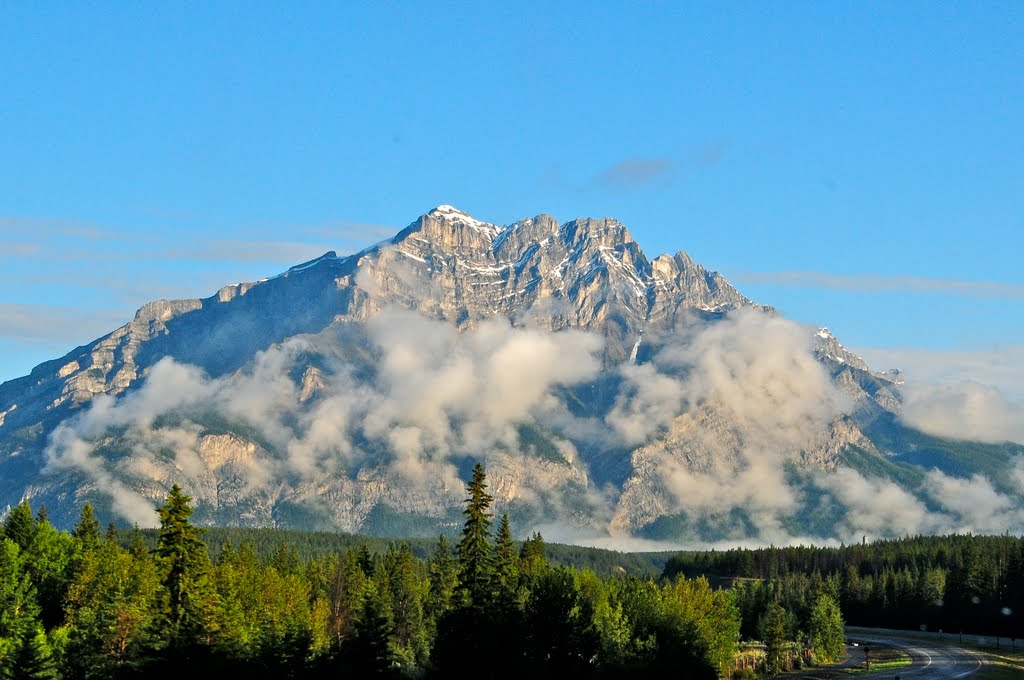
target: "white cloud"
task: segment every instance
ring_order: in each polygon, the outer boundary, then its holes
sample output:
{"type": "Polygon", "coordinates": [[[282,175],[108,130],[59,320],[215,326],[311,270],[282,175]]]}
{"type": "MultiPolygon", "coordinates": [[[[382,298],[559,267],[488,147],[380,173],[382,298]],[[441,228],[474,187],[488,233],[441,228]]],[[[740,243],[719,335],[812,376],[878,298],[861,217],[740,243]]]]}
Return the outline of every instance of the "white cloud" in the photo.
{"type": "Polygon", "coordinates": [[[898,368],[902,370],[908,384],[917,383],[955,384],[965,382],[975,382],[995,387],[1011,398],[1024,400],[1024,344],[1005,344],[986,348],[958,350],[943,350],[912,348],[866,348],[855,350],[871,365],[881,369],[898,368]]]}
{"type": "Polygon", "coordinates": [[[909,384],[905,386],[902,420],[909,425],[922,431],[939,436],[972,441],[997,442],[1013,441],[1024,444],[1024,401],[1013,401],[1008,399],[997,389],[977,383],[966,382],[956,385],[933,385],[909,384]]]}
{"type": "Polygon", "coordinates": [[[191,415],[210,411],[254,425],[282,456],[264,460],[248,479],[253,484],[288,473],[309,480],[345,471],[361,463],[364,453],[355,442],[364,440],[389,452],[391,470],[412,484],[427,485],[444,479],[453,490],[462,488],[448,459],[453,455],[491,456],[499,444],[514,451],[519,446],[515,424],[535,421],[538,411],[551,401],[551,389],[594,377],[599,369],[600,338],[577,330],[557,333],[511,327],[504,319],[484,322],[475,330],[460,334],[446,324],[401,310],[385,310],[366,325],[376,351],[373,385],[355,380],[350,366],[337,361],[325,374],[320,396],[308,409],[301,404],[301,389],[292,378],[297,356],[309,349],[307,341],[292,340],[258,354],[248,370],[213,380],[196,367],[164,359],[153,366],[139,388],[120,398],[100,394],[85,411],[59,426],[52,436],[46,453],[50,469],[76,469],[87,473],[98,488],[118,497],[116,508],[132,521],[140,521],[152,507],[136,492],[128,492],[122,477],[151,471],[159,451],[172,450],[178,474],[194,479],[205,465],[198,457],[198,429],[187,423],[191,415]],[[94,449],[110,428],[124,428],[123,437],[133,444],[131,468],[116,471],[94,449]],[[180,429],[154,425],[158,417],[170,414],[186,419],[180,429]]]}
{"type": "Polygon", "coordinates": [[[1011,283],[971,280],[934,278],[897,275],[860,274],[852,275],[807,271],[785,271],[781,272],[743,272],[735,277],[737,281],[746,283],[837,290],[865,293],[904,292],[927,294],[949,294],[972,298],[997,299],[1024,299],[1024,285],[1011,283]]]}
{"type": "MultiPolygon", "coordinates": [[[[562,388],[592,381],[599,376],[602,339],[589,333],[514,327],[504,319],[487,320],[465,333],[412,312],[388,308],[366,322],[371,351],[359,360],[324,357],[312,400],[296,371],[316,340],[293,340],[259,353],[248,368],[228,377],[211,378],[197,368],[165,359],[154,365],[138,388],[119,398],[99,395],[87,409],[55,430],[46,449],[49,468],[83,471],[97,488],[113,496],[116,511],[130,521],[154,523],[150,497],[131,488],[134,483],[172,474],[194,479],[206,475],[199,428],[189,418],[210,412],[252,424],[273,449],[242,470],[246,483],[256,489],[288,477],[310,482],[352,472],[373,460],[415,490],[443,488],[462,494],[452,457],[471,455],[505,467],[519,454],[517,424],[537,422],[566,438],[554,442],[568,462],[580,464],[575,442],[588,446],[649,444],[655,472],[678,511],[722,517],[732,508],[743,509],[758,531],[752,541],[785,544],[803,539],[786,530],[785,517],[807,510],[784,472],[800,451],[818,441],[850,406],[812,355],[810,328],[744,309],[713,325],[685,325],[671,337],[658,339],[661,348],[650,364],[621,367],[623,388],[606,420],[575,418],[559,395],[562,388]],[[132,452],[120,468],[96,451],[114,427],[132,452]],[[668,424],[684,434],[680,442],[650,442],[668,424]]],[[[940,510],[931,512],[920,498],[887,480],[868,478],[847,467],[815,479],[849,511],[836,537],[849,541],[861,536],[959,530],[992,531],[1021,529],[1020,498],[1001,494],[984,478],[958,479],[932,472],[919,492],[940,510]]],[[[967,393],[908,395],[906,417],[933,428],[964,414],[979,431],[992,432],[1016,413],[982,388],[967,393]]],[[[568,524],[559,529],[593,541],[603,540],[617,495],[593,486],[582,492],[597,528],[586,537],[568,524]]],[[[538,476],[519,498],[574,512],[538,476]]],[[[1024,494],[1024,458],[1020,458],[1008,474],[1024,494]]]]}

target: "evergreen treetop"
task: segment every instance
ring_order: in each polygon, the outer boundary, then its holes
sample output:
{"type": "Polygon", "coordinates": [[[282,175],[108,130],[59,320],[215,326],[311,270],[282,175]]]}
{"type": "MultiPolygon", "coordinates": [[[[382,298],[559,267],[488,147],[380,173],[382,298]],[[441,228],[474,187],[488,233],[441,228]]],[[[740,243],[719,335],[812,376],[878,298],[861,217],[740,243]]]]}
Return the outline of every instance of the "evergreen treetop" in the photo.
{"type": "Polygon", "coordinates": [[[493,498],[487,492],[486,476],[482,464],[478,463],[474,467],[471,480],[467,485],[468,498],[463,513],[466,519],[457,549],[460,566],[460,589],[469,597],[469,602],[477,606],[483,606],[489,599],[494,568],[490,529],[493,515],[489,511],[493,498]]]}

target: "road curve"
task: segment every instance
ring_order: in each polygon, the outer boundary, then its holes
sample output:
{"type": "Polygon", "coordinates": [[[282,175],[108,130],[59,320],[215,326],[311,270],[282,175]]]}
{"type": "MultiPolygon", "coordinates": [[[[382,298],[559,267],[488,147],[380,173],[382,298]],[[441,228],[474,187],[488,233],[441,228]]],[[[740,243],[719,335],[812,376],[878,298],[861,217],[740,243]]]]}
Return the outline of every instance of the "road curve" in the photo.
{"type": "Polygon", "coordinates": [[[858,673],[858,679],[873,680],[887,679],[892,680],[898,676],[900,680],[925,679],[957,680],[963,678],[969,678],[983,668],[987,663],[984,656],[974,651],[954,645],[931,640],[906,637],[881,631],[868,634],[851,632],[847,638],[852,642],[858,642],[859,646],[850,649],[863,660],[863,646],[878,647],[884,646],[900,649],[911,657],[911,664],[900,668],[874,672],[858,673]]]}

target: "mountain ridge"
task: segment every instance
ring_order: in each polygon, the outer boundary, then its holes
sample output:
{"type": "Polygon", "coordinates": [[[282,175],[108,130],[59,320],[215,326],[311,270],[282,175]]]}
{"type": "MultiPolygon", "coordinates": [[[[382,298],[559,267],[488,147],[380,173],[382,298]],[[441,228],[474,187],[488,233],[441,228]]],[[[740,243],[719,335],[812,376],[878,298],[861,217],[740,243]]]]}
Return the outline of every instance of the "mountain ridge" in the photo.
{"type": "Polygon", "coordinates": [[[517,511],[519,527],[546,525],[635,536],[670,519],[678,536],[765,538],[800,520],[804,490],[789,483],[789,465],[804,486],[829,482],[852,446],[870,456],[884,455],[864,431],[899,414],[901,375],[873,371],[826,330],[800,328],[740,294],[723,276],[694,262],[684,251],[649,260],[625,226],[611,218],[558,221],[544,214],[499,227],[442,204],[386,240],[346,257],[331,251],[267,279],[224,286],[209,298],[149,302],[125,325],[0,387],[0,503],[12,504],[28,494],[63,506],[71,499],[106,497],[111,513],[129,514],[123,497],[156,499],[174,475],[188,478],[209,522],[373,530],[404,522],[423,530],[452,522],[459,490],[457,470],[473,454],[488,458],[499,504],[517,511]],[[701,496],[696,480],[724,495],[730,483],[775,484],[784,503],[744,491],[742,503],[720,507],[701,496]],[[223,401],[267,389],[287,395],[277,410],[250,414],[195,395],[217,392],[223,401]],[[129,413],[131,405],[156,400],[151,382],[162,379],[179,399],[147,420],[129,413]],[[358,393],[367,399],[329,412],[347,424],[335,433],[343,445],[315,432],[329,421],[315,414],[358,393]],[[440,395],[410,378],[417,373],[433,377],[440,395]],[[401,390],[420,390],[421,404],[405,401],[401,390]],[[772,403],[777,413],[749,407],[760,400],[772,403]],[[284,479],[272,485],[264,473],[284,479]]]}

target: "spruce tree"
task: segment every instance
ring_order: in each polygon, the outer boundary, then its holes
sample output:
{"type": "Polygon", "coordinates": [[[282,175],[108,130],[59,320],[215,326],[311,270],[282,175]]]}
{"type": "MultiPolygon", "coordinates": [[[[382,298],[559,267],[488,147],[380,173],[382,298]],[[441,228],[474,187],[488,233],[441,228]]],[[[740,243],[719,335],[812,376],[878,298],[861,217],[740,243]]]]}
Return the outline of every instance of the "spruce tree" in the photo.
{"type": "Polygon", "coordinates": [[[374,559],[365,540],[361,545],[358,554],[358,558],[359,566],[363,572],[368,577],[372,577],[374,573],[374,559]]]}
{"type": "Polygon", "coordinates": [[[495,547],[495,569],[499,589],[514,588],[518,581],[518,557],[510,530],[508,517],[507,513],[502,515],[499,526],[495,547]]]}
{"type": "Polygon", "coordinates": [[[155,620],[156,612],[154,606],[159,588],[159,577],[152,561],[147,558],[137,559],[115,543],[103,542],[95,549],[81,555],[74,581],[70,585],[64,605],[66,615],[67,637],[63,647],[62,673],[68,678],[102,678],[114,676],[139,664],[155,629],[165,622],[155,620]]]}
{"type": "Polygon", "coordinates": [[[12,539],[0,539],[0,638],[20,639],[24,632],[33,627],[40,614],[36,591],[25,566],[26,557],[12,539]]]}
{"type": "Polygon", "coordinates": [[[816,660],[827,662],[833,662],[842,658],[845,652],[845,643],[844,622],[838,604],[829,595],[821,595],[816,602],[811,614],[810,627],[810,640],[816,660]]]}
{"type": "Polygon", "coordinates": [[[458,585],[458,565],[453,556],[447,539],[442,533],[438,539],[435,549],[428,566],[429,586],[426,609],[428,616],[433,617],[434,623],[451,609],[453,597],[458,585]]]}
{"type": "Polygon", "coordinates": [[[189,518],[195,510],[189,505],[191,500],[176,483],[171,489],[165,504],[158,511],[161,522],[155,554],[164,567],[162,584],[167,597],[166,628],[167,641],[171,648],[196,644],[208,632],[215,594],[209,579],[210,564],[206,545],[200,538],[202,531],[190,523],[189,518]]]}
{"type": "Polygon", "coordinates": [[[542,536],[539,532],[535,532],[531,537],[524,541],[519,554],[519,569],[521,577],[524,581],[528,582],[534,579],[545,569],[546,563],[546,553],[542,536]]]}
{"type": "Polygon", "coordinates": [[[432,660],[439,677],[454,678],[481,678],[491,677],[507,667],[494,663],[500,654],[500,623],[494,615],[494,551],[490,537],[491,515],[489,508],[493,499],[487,492],[486,476],[482,465],[477,463],[467,487],[468,495],[464,512],[466,520],[458,546],[459,582],[456,593],[456,602],[452,609],[437,622],[437,633],[432,660]]]}
{"type": "Polygon", "coordinates": [[[512,538],[507,514],[503,514],[499,526],[495,547],[495,577],[494,581],[497,615],[506,621],[506,625],[513,626],[518,624],[518,611],[520,604],[520,595],[519,558],[512,538]]]}
{"type": "Polygon", "coordinates": [[[25,630],[17,641],[11,654],[0,665],[0,680],[55,680],[59,677],[46,636],[39,624],[33,627],[25,630]]]}
{"type": "Polygon", "coordinates": [[[488,511],[493,499],[487,492],[486,476],[482,464],[478,463],[474,467],[471,481],[467,485],[468,497],[464,513],[466,520],[457,549],[460,567],[460,582],[459,587],[465,600],[470,604],[477,607],[485,607],[490,598],[493,575],[493,557],[490,540],[490,530],[493,515],[488,511]]]}
{"type": "Polygon", "coordinates": [[[368,583],[364,591],[362,609],[355,622],[353,633],[344,643],[343,656],[355,677],[380,676],[392,676],[395,658],[391,648],[391,637],[394,631],[389,604],[379,589],[368,583]]]}
{"type": "Polygon", "coordinates": [[[136,523],[132,530],[128,548],[129,552],[135,559],[140,560],[148,557],[150,552],[146,544],[141,530],[136,523]]]}
{"type": "Polygon", "coordinates": [[[10,512],[4,523],[4,536],[16,543],[21,550],[27,552],[32,548],[37,528],[29,502],[25,500],[14,508],[10,512]]]}
{"type": "Polygon", "coordinates": [[[391,546],[386,554],[381,558],[377,576],[382,592],[388,596],[394,629],[393,636],[393,646],[400,666],[410,668],[422,665],[428,659],[429,649],[424,608],[426,593],[419,573],[417,560],[407,542],[398,547],[391,546]]]}
{"type": "Polygon", "coordinates": [[[769,672],[776,674],[782,671],[783,663],[789,646],[787,640],[788,615],[785,609],[777,603],[772,603],[769,607],[765,616],[764,627],[764,641],[766,648],[766,659],[769,672]]]}
{"type": "Polygon", "coordinates": [[[99,523],[94,513],[93,506],[88,502],[83,506],[79,522],[72,531],[72,535],[77,541],[82,551],[85,552],[95,549],[99,544],[100,537],[99,532],[99,523]]]}

